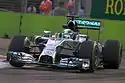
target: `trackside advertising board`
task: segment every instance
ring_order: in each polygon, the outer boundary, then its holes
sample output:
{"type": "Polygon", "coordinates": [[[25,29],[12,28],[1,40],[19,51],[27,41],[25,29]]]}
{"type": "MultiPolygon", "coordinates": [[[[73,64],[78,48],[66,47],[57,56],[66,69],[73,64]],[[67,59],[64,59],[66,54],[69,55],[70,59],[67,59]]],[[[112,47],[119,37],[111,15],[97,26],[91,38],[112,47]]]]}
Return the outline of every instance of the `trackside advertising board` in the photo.
{"type": "Polygon", "coordinates": [[[93,18],[99,18],[106,19],[117,20],[121,20],[125,21],[125,0],[92,0],[91,16],[93,18]]]}

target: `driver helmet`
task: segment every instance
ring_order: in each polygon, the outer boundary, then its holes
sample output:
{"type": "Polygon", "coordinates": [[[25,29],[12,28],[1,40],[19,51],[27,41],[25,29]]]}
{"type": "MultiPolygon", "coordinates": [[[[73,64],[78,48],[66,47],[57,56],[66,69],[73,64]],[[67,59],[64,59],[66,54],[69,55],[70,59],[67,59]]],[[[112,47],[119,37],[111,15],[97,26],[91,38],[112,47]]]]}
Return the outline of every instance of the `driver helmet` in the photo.
{"type": "Polygon", "coordinates": [[[72,32],[73,31],[69,29],[65,29],[64,32],[64,34],[71,34],[72,32]]]}
{"type": "Polygon", "coordinates": [[[71,38],[70,35],[64,35],[64,38],[69,39],[71,38]]]}

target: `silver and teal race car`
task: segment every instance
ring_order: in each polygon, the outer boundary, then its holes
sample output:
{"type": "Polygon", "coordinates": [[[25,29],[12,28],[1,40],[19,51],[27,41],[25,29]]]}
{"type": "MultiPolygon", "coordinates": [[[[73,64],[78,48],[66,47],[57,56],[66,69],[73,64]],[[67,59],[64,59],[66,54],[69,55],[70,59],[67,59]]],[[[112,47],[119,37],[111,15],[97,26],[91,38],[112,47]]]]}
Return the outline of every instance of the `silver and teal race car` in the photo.
{"type": "Polygon", "coordinates": [[[8,49],[7,56],[8,56],[10,65],[14,66],[15,67],[22,67],[27,64],[32,64],[55,68],[74,69],[80,70],[81,72],[86,71],[93,72],[98,68],[103,67],[101,68],[118,69],[119,67],[121,62],[122,56],[122,47],[121,43],[117,40],[107,40],[104,44],[100,44],[98,39],[98,41],[91,40],[88,36],[88,34],[85,35],[80,33],[79,30],[80,29],[85,29],[90,30],[88,29],[94,30],[98,30],[100,33],[100,21],[87,20],[81,19],[71,19],[67,24],[63,25],[63,28],[72,30],[71,31],[71,32],[67,34],[62,33],[54,36],[49,37],[46,42],[47,43],[43,43],[42,41],[36,44],[33,43],[31,43],[35,41],[30,41],[27,36],[17,36],[13,37],[13,38],[8,49]]]}

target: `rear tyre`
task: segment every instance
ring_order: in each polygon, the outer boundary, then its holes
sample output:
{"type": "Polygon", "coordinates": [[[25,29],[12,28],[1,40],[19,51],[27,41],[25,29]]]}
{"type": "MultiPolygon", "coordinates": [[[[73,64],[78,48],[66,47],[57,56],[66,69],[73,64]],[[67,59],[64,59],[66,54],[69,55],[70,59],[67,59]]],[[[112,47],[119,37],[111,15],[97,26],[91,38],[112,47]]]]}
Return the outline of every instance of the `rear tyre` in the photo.
{"type": "Polygon", "coordinates": [[[82,43],[79,49],[78,56],[78,58],[85,59],[91,60],[90,61],[90,65],[89,70],[85,70],[80,67],[80,71],[82,72],[89,71],[87,72],[92,72],[93,73],[95,69],[95,64],[94,53],[95,47],[94,46],[94,42],[92,41],[86,41],[82,43]]]}
{"type": "Polygon", "coordinates": [[[18,62],[17,63],[16,58],[12,57],[11,54],[9,54],[10,51],[15,52],[24,52],[28,53],[29,51],[28,47],[30,44],[30,43],[27,38],[26,36],[14,36],[9,46],[8,51],[8,56],[7,54],[8,58],[7,58],[9,61],[10,65],[14,66],[15,67],[20,67],[24,66],[24,63],[18,62]]]}
{"type": "Polygon", "coordinates": [[[122,47],[119,41],[115,40],[107,40],[105,43],[103,50],[103,59],[104,65],[103,65],[105,69],[118,69],[120,65],[122,56],[122,47]]]}

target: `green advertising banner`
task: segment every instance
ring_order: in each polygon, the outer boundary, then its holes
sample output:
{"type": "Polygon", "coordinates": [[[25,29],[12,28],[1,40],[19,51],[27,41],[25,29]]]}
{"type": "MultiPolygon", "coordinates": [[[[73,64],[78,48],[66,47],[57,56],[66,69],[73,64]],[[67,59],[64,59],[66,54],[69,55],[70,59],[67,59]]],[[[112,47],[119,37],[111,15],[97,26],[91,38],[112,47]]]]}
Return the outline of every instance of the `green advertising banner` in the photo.
{"type": "Polygon", "coordinates": [[[92,4],[91,15],[92,18],[101,18],[105,19],[118,20],[125,20],[125,0],[92,0],[92,4]]]}

